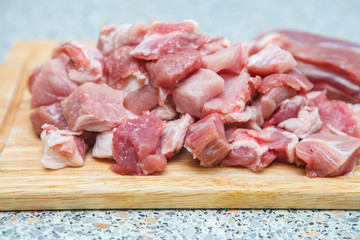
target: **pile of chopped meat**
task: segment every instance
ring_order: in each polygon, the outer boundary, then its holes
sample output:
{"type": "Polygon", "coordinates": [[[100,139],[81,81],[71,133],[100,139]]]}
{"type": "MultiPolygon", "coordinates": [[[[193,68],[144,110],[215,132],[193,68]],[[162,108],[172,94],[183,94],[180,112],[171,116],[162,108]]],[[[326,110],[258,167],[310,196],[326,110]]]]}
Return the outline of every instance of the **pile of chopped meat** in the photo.
{"type": "Polygon", "coordinates": [[[124,175],[146,175],[164,170],[168,161],[184,147],[205,167],[221,166],[225,167],[234,166],[245,167],[253,171],[261,171],[274,161],[278,161],[305,167],[307,177],[320,177],[350,175],[354,170],[360,155],[360,45],[298,31],[279,30],[263,33],[250,43],[232,43],[225,37],[212,38],[201,31],[197,23],[193,21],[173,22],[162,22],[151,20],[127,24],[106,24],[101,26],[97,47],[89,46],[74,41],[61,44],[54,49],[51,60],[32,70],[27,84],[32,95],[31,106],[34,110],[30,116],[35,133],[41,136],[44,145],[43,166],[52,169],[83,165],[86,152],[91,149],[93,157],[114,159],[116,163],[110,167],[114,172],[124,175]]]}

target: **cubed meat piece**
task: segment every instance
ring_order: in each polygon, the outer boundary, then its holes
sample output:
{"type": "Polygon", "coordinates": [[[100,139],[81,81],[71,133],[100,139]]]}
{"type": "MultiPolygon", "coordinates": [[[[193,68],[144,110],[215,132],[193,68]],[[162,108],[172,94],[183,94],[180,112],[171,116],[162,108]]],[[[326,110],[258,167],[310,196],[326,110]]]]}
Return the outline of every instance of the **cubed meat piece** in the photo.
{"type": "Polygon", "coordinates": [[[150,113],[145,113],[141,116],[133,119],[127,119],[121,122],[114,133],[112,148],[113,155],[117,163],[110,168],[115,172],[124,175],[147,175],[155,172],[164,170],[167,164],[165,156],[160,153],[160,149],[159,147],[161,135],[165,127],[165,123],[150,113]]]}
{"type": "Polygon", "coordinates": [[[87,148],[87,146],[82,138],[78,136],[82,133],[80,132],[73,132],[66,130],[60,130],[52,125],[45,124],[43,127],[44,131],[41,133],[41,139],[44,145],[44,153],[41,162],[45,168],[54,169],[58,169],[71,166],[72,167],[78,167],[84,165],[84,159],[87,148]]]}
{"type": "Polygon", "coordinates": [[[151,113],[162,120],[167,121],[169,121],[175,119],[178,114],[176,110],[174,105],[168,102],[161,105],[159,105],[152,110],[151,113]]]}
{"type": "Polygon", "coordinates": [[[63,115],[62,108],[60,104],[61,103],[54,103],[54,104],[43,106],[41,106],[35,110],[30,114],[30,117],[33,129],[36,135],[40,136],[41,132],[43,131],[42,126],[46,123],[50,125],[53,125],[59,129],[63,130],[68,128],[66,121],[63,115]]]}
{"type": "Polygon", "coordinates": [[[227,37],[218,37],[217,38],[213,38],[208,42],[203,45],[199,48],[200,51],[203,56],[212,54],[225,48],[227,48],[231,46],[231,44],[227,37]]]}
{"type": "Polygon", "coordinates": [[[111,53],[107,58],[106,65],[107,75],[108,79],[107,80],[107,84],[112,87],[117,89],[121,89],[125,88],[127,84],[128,78],[133,78],[137,80],[139,84],[143,84],[147,78],[146,70],[143,62],[131,56],[130,56],[129,52],[135,47],[132,46],[123,46],[118,48],[111,53]]]}
{"type": "Polygon", "coordinates": [[[218,113],[213,113],[193,124],[189,127],[189,131],[187,136],[185,139],[185,148],[190,152],[191,152],[194,158],[198,158],[200,161],[202,166],[209,167],[214,166],[220,163],[230,152],[231,148],[226,138],[223,124],[220,117],[218,113]]]}
{"type": "Polygon", "coordinates": [[[186,114],[177,119],[172,121],[168,121],[164,130],[161,136],[160,144],[161,152],[165,157],[169,159],[179,152],[183,146],[186,134],[187,134],[189,126],[194,123],[194,118],[189,115],[190,114],[186,114]]]}
{"type": "Polygon", "coordinates": [[[188,113],[193,116],[202,117],[202,110],[204,103],[218,95],[223,91],[224,85],[224,81],[221,77],[211,70],[207,69],[200,69],[188,78],[181,82],[177,88],[172,92],[177,111],[184,114],[188,113]]]}
{"type": "Polygon", "coordinates": [[[296,145],[296,156],[306,163],[306,175],[309,177],[331,177],[351,174],[354,170],[357,162],[360,157],[360,139],[350,136],[342,136],[325,133],[318,133],[309,136],[301,141],[296,145]]]}
{"type": "Polygon", "coordinates": [[[83,130],[100,132],[109,130],[120,124],[125,117],[127,116],[123,105],[123,92],[119,90],[113,89],[107,86],[89,82],[82,85],[61,103],[63,109],[63,113],[68,125],[72,131],[79,131],[83,130]]]}
{"type": "Polygon", "coordinates": [[[277,45],[270,44],[263,49],[250,57],[247,65],[249,72],[255,75],[266,76],[272,74],[279,73],[283,73],[287,72],[291,70],[296,66],[296,62],[294,58],[291,53],[278,47],[277,45]]]}
{"type": "Polygon", "coordinates": [[[264,144],[259,143],[255,138],[246,133],[246,129],[237,129],[230,135],[233,135],[231,141],[231,151],[228,157],[221,162],[220,166],[243,166],[253,171],[258,171],[263,169],[269,165],[276,157],[276,155],[273,150],[271,150],[264,144]]]}
{"type": "Polygon", "coordinates": [[[92,155],[93,157],[102,158],[113,158],[112,147],[112,141],[115,128],[111,130],[102,132],[103,133],[99,133],[96,137],[96,140],[94,145],[92,149],[92,155]]]}
{"type": "Polygon", "coordinates": [[[131,51],[131,55],[139,59],[152,60],[158,59],[161,55],[169,53],[173,53],[182,50],[186,48],[198,49],[202,45],[211,39],[201,31],[197,23],[193,21],[184,21],[179,23],[175,22],[163,23],[156,23],[152,25],[142,41],[137,45],[135,49],[131,51]]]}
{"type": "Polygon", "coordinates": [[[43,65],[37,74],[31,80],[32,84],[31,85],[32,98],[31,99],[31,107],[33,108],[45,105],[49,105],[61,101],[71,94],[79,85],[69,79],[68,72],[64,62],[60,59],[52,59],[43,65]]]}
{"type": "Polygon", "coordinates": [[[158,89],[153,87],[150,85],[145,85],[140,88],[134,91],[127,93],[124,99],[124,107],[128,110],[137,115],[141,115],[143,112],[152,110],[158,105],[159,101],[159,93],[158,89]]]}
{"type": "Polygon", "coordinates": [[[202,60],[203,60],[206,69],[210,69],[218,73],[222,72],[223,73],[228,73],[239,74],[243,68],[247,63],[247,44],[241,43],[237,43],[229,47],[222,49],[212,54],[203,56],[202,60]]]}
{"type": "Polygon", "coordinates": [[[201,55],[199,51],[194,49],[185,49],[178,52],[173,53],[169,53],[162,55],[155,61],[151,61],[146,63],[146,67],[149,73],[150,77],[150,82],[153,86],[166,88],[171,89],[175,87],[177,83],[187,76],[191,73],[197,70],[202,67],[201,55]]]}

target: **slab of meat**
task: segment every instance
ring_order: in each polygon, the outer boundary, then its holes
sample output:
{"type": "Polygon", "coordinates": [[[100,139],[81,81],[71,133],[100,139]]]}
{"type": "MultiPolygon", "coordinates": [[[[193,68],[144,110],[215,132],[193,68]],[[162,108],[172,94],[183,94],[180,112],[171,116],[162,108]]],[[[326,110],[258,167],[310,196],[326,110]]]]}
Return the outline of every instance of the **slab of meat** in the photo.
{"type": "Polygon", "coordinates": [[[110,86],[117,89],[121,89],[125,88],[127,84],[128,78],[133,78],[137,80],[139,84],[144,84],[147,78],[147,75],[144,62],[129,55],[130,51],[135,47],[126,45],[118,48],[113,51],[106,59],[107,83],[110,86]]]}
{"type": "Polygon", "coordinates": [[[69,79],[68,75],[68,71],[64,63],[61,59],[52,59],[43,65],[39,71],[38,69],[36,76],[32,76],[29,80],[31,80],[31,84],[30,81],[32,95],[31,102],[31,107],[33,108],[38,107],[44,105],[49,105],[61,101],[71,94],[79,85],[69,79]]]}
{"type": "Polygon", "coordinates": [[[80,84],[86,82],[91,82],[98,81],[102,80],[104,68],[104,59],[102,54],[97,48],[89,46],[74,41],[61,44],[55,48],[51,57],[55,58],[59,57],[66,61],[66,65],[68,70],[68,75],[71,80],[80,84]]]}
{"type": "Polygon", "coordinates": [[[150,61],[146,63],[146,69],[148,70],[150,77],[150,82],[153,86],[166,88],[170,89],[174,88],[177,83],[191,73],[201,68],[203,64],[201,60],[201,56],[199,51],[194,49],[185,49],[179,52],[163,54],[155,61],[150,61]]]}
{"type": "Polygon", "coordinates": [[[166,167],[167,161],[164,155],[161,155],[159,145],[161,135],[165,127],[165,122],[157,118],[150,113],[146,113],[139,117],[134,119],[127,119],[121,122],[114,133],[112,148],[113,155],[117,163],[110,168],[115,172],[124,175],[147,175],[158,171],[162,171],[166,167]]]}
{"type": "Polygon", "coordinates": [[[127,116],[123,104],[123,92],[119,90],[116,90],[106,86],[89,82],[82,85],[78,88],[67,98],[61,103],[63,109],[63,113],[69,127],[73,131],[79,131],[83,130],[100,132],[109,130],[115,127],[123,121],[127,116]]]}
{"type": "Polygon", "coordinates": [[[247,66],[250,72],[255,75],[266,76],[272,74],[279,73],[283,73],[287,72],[291,70],[296,66],[296,62],[294,58],[291,53],[280,48],[272,44],[269,44],[263,49],[250,57],[247,66]]]}
{"type": "Polygon", "coordinates": [[[36,135],[40,136],[41,132],[43,131],[42,126],[46,123],[50,125],[54,125],[57,128],[63,130],[68,128],[66,121],[63,115],[62,108],[60,104],[61,103],[54,103],[54,104],[43,106],[41,106],[33,111],[30,115],[30,119],[32,124],[33,129],[36,135]]]}
{"type": "Polygon", "coordinates": [[[247,51],[247,44],[243,43],[237,43],[233,45],[226,48],[221,49],[211,54],[202,56],[202,60],[206,68],[218,73],[222,72],[228,73],[239,74],[243,68],[247,63],[248,58],[247,51]]]}
{"type": "Polygon", "coordinates": [[[202,45],[210,40],[209,37],[202,32],[199,27],[198,24],[193,21],[184,21],[179,23],[175,22],[163,23],[157,23],[151,26],[149,30],[142,41],[137,45],[135,49],[131,51],[131,55],[139,59],[152,60],[158,59],[162,55],[168,53],[173,53],[181,50],[187,48],[198,49],[202,45]]]}
{"type": "Polygon", "coordinates": [[[253,171],[258,171],[263,169],[269,165],[276,157],[274,151],[270,150],[269,147],[264,144],[259,143],[255,138],[248,134],[247,135],[246,129],[235,129],[230,133],[232,136],[230,140],[231,146],[231,151],[228,157],[221,162],[219,166],[243,166],[253,171]]]}
{"type": "Polygon", "coordinates": [[[79,137],[80,132],[73,132],[66,130],[60,130],[53,125],[45,124],[43,127],[44,131],[41,133],[41,139],[44,145],[44,154],[41,160],[42,163],[45,168],[56,169],[62,168],[70,166],[77,167],[84,165],[84,159],[87,148],[87,146],[84,141],[81,137],[79,137]]]}
{"type": "Polygon", "coordinates": [[[312,177],[338,176],[351,174],[355,168],[357,162],[360,157],[360,139],[349,136],[342,136],[325,133],[317,133],[319,134],[314,134],[304,139],[296,145],[296,155],[306,163],[306,176],[312,177]]]}
{"type": "Polygon", "coordinates": [[[200,161],[202,166],[208,167],[217,165],[228,155],[231,149],[230,145],[227,141],[225,134],[224,126],[219,115],[220,114],[213,113],[193,124],[189,127],[189,131],[185,140],[185,148],[190,152],[191,152],[194,158],[198,158],[200,161]]]}
{"type": "Polygon", "coordinates": [[[92,149],[92,155],[93,157],[102,158],[113,158],[112,147],[112,141],[115,128],[111,130],[102,132],[103,133],[99,133],[96,137],[96,140],[94,145],[92,149]]]}
{"type": "Polygon", "coordinates": [[[193,116],[198,117],[202,117],[202,110],[204,103],[216,96],[220,94],[223,90],[224,86],[224,81],[221,77],[211,70],[207,69],[200,69],[195,73],[188,78],[182,81],[176,89],[172,92],[177,111],[184,114],[188,113],[193,116]]]}
{"type": "Polygon", "coordinates": [[[180,151],[183,146],[186,134],[188,131],[190,125],[194,123],[194,118],[188,114],[186,114],[177,119],[172,121],[168,121],[164,130],[161,136],[160,144],[161,154],[163,154],[168,159],[172,157],[177,153],[180,151]]]}

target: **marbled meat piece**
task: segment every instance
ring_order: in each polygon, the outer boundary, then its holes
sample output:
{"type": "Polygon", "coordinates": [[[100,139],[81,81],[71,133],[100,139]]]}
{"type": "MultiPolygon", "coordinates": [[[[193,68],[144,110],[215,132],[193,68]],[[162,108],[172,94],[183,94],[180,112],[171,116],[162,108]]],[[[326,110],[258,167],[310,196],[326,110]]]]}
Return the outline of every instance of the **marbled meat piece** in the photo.
{"type": "Polygon", "coordinates": [[[92,149],[92,155],[93,157],[102,158],[113,158],[112,147],[112,142],[113,136],[115,129],[110,129],[112,130],[102,132],[97,135],[95,143],[92,149]]]}
{"type": "Polygon", "coordinates": [[[210,69],[218,73],[222,72],[228,73],[239,74],[244,67],[247,63],[248,59],[247,50],[247,44],[243,43],[237,43],[233,45],[226,48],[221,49],[211,54],[203,56],[202,60],[205,66],[205,68],[210,69]]]}
{"type": "Polygon", "coordinates": [[[84,160],[87,147],[84,141],[79,135],[82,132],[74,132],[66,130],[60,130],[52,125],[46,124],[42,126],[44,130],[41,134],[41,139],[44,145],[44,153],[41,162],[45,168],[54,169],[58,169],[71,166],[72,167],[79,167],[84,165],[84,160]]]}
{"type": "Polygon", "coordinates": [[[213,113],[205,117],[197,122],[193,124],[189,127],[189,131],[185,139],[185,143],[184,145],[187,150],[192,153],[193,157],[199,159],[202,166],[209,167],[217,165],[228,155],[231,149],[230,145],[227,141],[225,134],[224,126],[222,122],[219,114],[213,113]]]}
{"type": "Polygon", "coordinates": [[[158,59],[162,55],[168,53],[173,53],[182,50],[186,48],[198,49],[202,45],[211,39],[201,31],[197,23],[193,21],[187,20],[182,22],[156,23],[152,25],[142,41],[137,45],[135,49],[131,51],[131,55],[139,59],[152,60],[158,59]]]}
{"type": "Polygon", "coordinates": [[[115,172],[124,175],[145,175],[164,170],[167,164],[167,160],[163,154],[161,154],[159,146],[161,135],[165,127],[165,122],[152,115],[151,113],[145,113],[137,118],[131,119],[127,119],[121,122],[114,133],[112,147],[112,152],[117,163],[110,168],[115,172]]]}
{"type": "Polygon", "coordinates": [[[53,125],[57,128],[61,130],[64,130],[68,128],[66,121],[63,115],[62,108],[60,104],[61,103],[55,103],[53,104],[44,106],[40,106],[40,107],[32,111],[30,115],[30,119],[32,124],[33,129],[36,135],[40,136],[41,132],[43,131],[42,126],[45,124],[53,125]]]}
{"type": "Polygon", "coordinates": [[[53,52],[52,57],[55,58],[59,57],[66,60],[66,66],[68,70],[68,75],[71,80],[77,83],[81,84],[85,82],[90,82],[101,81],[103,77],[105,60],[101,52],[97,48],[90,46],[85,45],[75,41],[70,41],[72,42],[67,42],[56,47],[53,52]],[[59,55],[66,55],[67,58],[63,58],[65,57],[59,55]]]}
{"type": "Polygon", "coordinates": [[[172,92],[177,111],[184,114],[188,113],[193,116],[198,117],[202,117],[202,109],[205,102],[218,95],[223,91],[224,85],[224,81],[221,77],[211,70],[207,69],[200,69],[189,77],[182,81],[176,89],[172,92]]]}
{"type": "Polygon", "coordinates": [[[289,71],[293,69],[296,65],[296,61],[290,52],[286,51],[275,45],[269,44],[263,49],[257,53],[249,57],[247,66],[249,70],[249,72],[256,75],[265,76],[272,74],[279,73],[284,73],[289,71]]]}
{"type": "Polygon", "coordinates": [[[172,157],[180,151],[183,146],[186,134],[187,134],[190,125],[194,123],[194,119],[191,115],[187,114],[183,115],[178,119],[166,122],[166,126],[161,136],[160,143],[161,154],[162,154],[168,159],[172,157]]]}
{"type": "Polygon", "coordinates": [[[68,71],[64,63],[61,59],[52,59],[43,65],[36,76],[32,79],[31,90],[32,94],[31,103],[32,108],[38,107],[44,105],[49,105],[63,100],[73,92],[78,86],[75,82],[71,81],[68,76],[68,71]]]}
{"type": "Polygon", "coordinates": [[[309,136],[301,141],[296,145],[296,156],[306,163],[306,175],[311,178],[316,177],[331,177],[345,175],[350,175],[354,170],[357,162],[360,157],[360,139],[350,136],[341,136],[328,133],[318,133],[309,136]]]}
{"type": "Polygon", "coordinates": [[[129,55],[130,51],[135,47],[133,46],[129,46],[125,45],[114,50],[106,59],[107,84],[112,87],[118,89],[123,89],[127,84],[128,78],[133,78],[137,80],[140,84],[144,84],[148,77],[146,71],[144,62],[129,55]]]}
{"type": "Polygon", "coordinates": [[[177,83],[186,77],[191,73],[199,69],[203,66],[201,59],[200,51],[194,49],[188,48],[190,49],[184,49],[181,51],[173,53],[169,53],[161,55],[156,61],[150,61],[146,63],[146,68],[149,72],[151,85],[157,87],[161,87],[171,89],[175,87],[177,83]]]}
{"type": "Polygon", "coordinates": [[[256,139],[247,133],[247,129],[236,129],[230,134],[233,135],[230,142],[231,146],[231,151],[228,157],[221,162],[219,166],[242,166],[247,168],[253,171],[258,171],[263,169],[269,165],[276,157],[276,153],[264,144],[259,143],[256,139]]]}
{"type": "Polygon", "coordinates": [[[83,130],[100,132],[109,130],[120,124],[127,116],[123,103],[123,92],[119,90],[113,89],[107,86],[89,82],[83,84],[78,88],[67,98],[61,103],[63,109],[63,113],[69,127],[73,131],[79,131],[83,130]]]}

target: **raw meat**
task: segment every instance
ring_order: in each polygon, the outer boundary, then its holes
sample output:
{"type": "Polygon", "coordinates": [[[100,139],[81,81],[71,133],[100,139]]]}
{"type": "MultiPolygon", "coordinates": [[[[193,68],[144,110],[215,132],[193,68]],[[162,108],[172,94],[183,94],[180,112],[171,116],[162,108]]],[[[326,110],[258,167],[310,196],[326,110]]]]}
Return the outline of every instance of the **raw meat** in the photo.
{"type": "Polygon", "coordinates": [[[225,37],[219,37],[211,39],[209,42],[208,42],[203,45],[199,48],[200,51],[203,56],[212,54],[218,51],[231,46],[231,44],[229,40],[225,37]]]}
{"type": "Polygon", "coordinates": [[[102,132],[97,135],[96,138],[95,144],[92,149],[92,155],[93,157],[102,158],[113,158],[112,147],[112,142],[114,131],[117,129],[113,129],[111,130],[102,132]]]}
{"type": "Polygon", "coordinates": [[[126,95],[124,99],[124,107],[129,110],[133,113],[137,115],[141,115],[143,112],[152,110],[158,105],[159,101],[159,93],[158,89],[153,87],[150,85],[145,85],[140,88],[127,94],[126,95]]]}
{"type": "Polygon", "coordinates": [[[186,134],[188,131],[190,125],[194,123],[194,118],[189,115],[190,114],[185,114],[178,119],[176,120],[166,122],[166,126],[161,136],[160,144],[161,154],[163,154],[168,159],[172,157],[177,153],[180,151],[183,146],[186,134]]]}
{"type": "Polygon", "coordinates": [[[59,129],[63,130],[68,128],[67,125],[66,121],[63,115],[62,109],[60,103],[54,103],[54,104],[43,106],[41,106],[35,110],[30,114],[30,117],[33,129],[36,135],[40,136],[41,132],[43,131],[42,126],[46,123],[50,125],[53,125],[59,129]]]}
{"type": "Polygon", "coordinates": [[[263,49],[250,57],[247,66],[249,70],[252,74],[256,74],[262,76],[278,73],[283,73],[287,72],[291,70],[296,66],[296,62],[291,53],[280,48],[272,44],[269,44],[263,49]]]}
{"type": "Polygon", "coordinates": [[[190,152],[191,152],[194,158],[198,158],[200,161],[202,166],[209,167],[214,166],[220,163],[227,156],[231,149],[231,148],[225,136],[225,132],[223,123],[221,121],[219,114],[213,113],[193,124],[189,127],[189,131],[185,140],[185,148],[190,152]]]}
{"type": "Polygon", "coordinates": [[[180,52],[170,53],[165,54],[161,56],[155,61],[151,61],[146,63],[146,69],[148,70],[150,77],[150,82],[153,86],[166,88],[170,89],[174,88],[177,83],[185,77],[191,73],[201,68],[203,64],[202,64],[200,52],[196,50],[192,49],[185,49],[180,52]]]}
{"type": "Polygon", "coordinates": [[[82,138],[78,136],[81,133],[77,132],[73,132],[66,130],[60,130],[53,125],[45,124],[43,127],[44,130],[41,134],[41,139],[44,145],[44,154],[41,160],[42,163],[45,168],[56,169],[62,168],[70,166],[77,167],[84,165],[84,159],[87,148],[86,144],[82,138]]]}
{"type": "Polygon", "coordinates": [[[348,175],[352,173],[360,156],[360,139],[349,136],[342,136],[325,133],[317,133],[319,134],[314,134],[304,139],[296,145],[296,155],[306,163],[306,175],[309,177],[316,177],[335,176],[348,175]]]}
{"type": "Polygon", "coordinates": [[[110,168],[115,172],[124,175],[147,175],[157,171],[162,171],[166,167],[167,161],[164,155],[161,155],[159,145],[161,135],[165,127],[165,122],[157,118],[150,113],[146,113],[139,117],[134,119],[127,119],[121,122],[114,133],[112,148],[113,155],[117,163],[110,168]]]}
{"type": "Polygon", "coordinates": [[[247,44],[243,43],[238,43],[233,45],[226,48],[221,49],[212,54],[203,56],[202,61],[204,62],[205,68],[210,69],[217,73],[224,72],[228,73],[239,74],[242,69],[247,63],[248,58],[247,53],[247,44]]]}
{"type": "Polygon", "coordinates": [[[61,59],[52,59],[43,65],[36,76],[30,79],[32,83],[31,92],[32,92],[31,105],[32,108],[38,107],[44,105],[49,105],[61,101],[71,94],[79,85],[70,80],[68,76],[68,71],[64,63],[61,59]]]}
{"type": "Polygon", "coordinates": [[[127,116],[123,104],[123,95],[122,91],[113,89],[107,86],[97,84],[89,82],[82,85],[78,88],[67,98],[61,103],[63,109],[63,113],[69,127],[73,131],[79,131],[83,130],[100,132],[109,130],[120,124],[127,116]]]}
{"type": "Polygon", "coordinates": [[[144,38],[136,47],[130,54],[135,57],[141,59],[149,60],[153,60],[157,59],[162,55],[168,53],[173,53],[182,50],[186,48],[198,49],[200,46],[209,41],[209,37],[202,33],[197,23],[193,21],[184,21],[180,23],[175,22],[163,23],[157,23],[151,26],[144,38]]]}
{"type": "Polygon", "coordinates": [[[66,60],[66,64],[68,71],[68,75],[71,80],[75,82],[80,84],[86,82],[91,82],[98,81],[102,80],[104,67],[104,59],[102,54],[97,48],[89,46],[73,41],[59,45],[55,48],[51,57],[55,58],[59,57],[66,60]],[[67,55],[65,59],[63,55],[67,55]]]}
{"type": "Polygon", "coordinates": [[[218,95],[223,91],[224,85],[224,81],[221,77],[211,70],[207,69],[200,69],[195,73],[188,78],[181,82],[177,88],[172,92],[177,111],[184,114],[188,113],[193,116],[198,117],[202,117],[202,109],[205,102],[218,95]]]}

